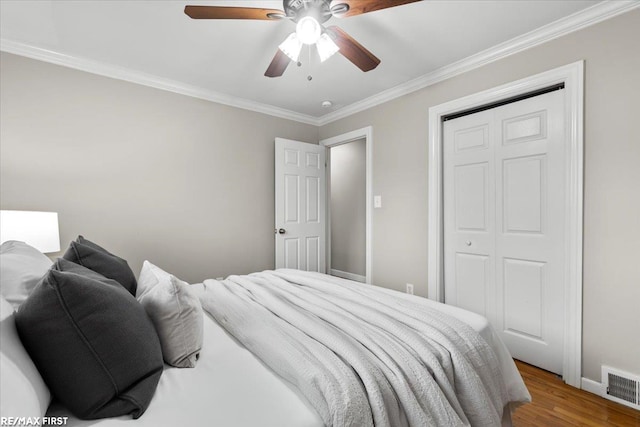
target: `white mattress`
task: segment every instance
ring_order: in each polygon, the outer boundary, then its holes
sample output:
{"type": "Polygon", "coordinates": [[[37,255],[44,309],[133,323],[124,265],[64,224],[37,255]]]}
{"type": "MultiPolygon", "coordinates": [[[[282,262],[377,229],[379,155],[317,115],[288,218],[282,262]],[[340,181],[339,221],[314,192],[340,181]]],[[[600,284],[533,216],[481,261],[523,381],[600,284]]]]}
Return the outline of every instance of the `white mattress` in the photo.
{"type": "MultiPolygon", "coordinates": [[[[166,366],[155,394],[145,414],[137,420],[132,420],[130,416],[96,420],[79,420],[70,416],[67,426],[88,426],[111,427],[134,422],[136,426],[214,425],[232,427],[310,427],[323,426],[321,419],[296,390],[265,366],[212,319],[205,314],[203,348],[197,366],[192,369],[166,366]]],[[[483,317],[461,309],[433,302],[433,306],[465,322],[479,332],[494,349],[500,362],[508,391],[520,390],[524,387],[519,374],[506,348],[483,317]]],[[[52,406],[47,414],[53,416],[69,416],[65,410],[52,406]]]]}

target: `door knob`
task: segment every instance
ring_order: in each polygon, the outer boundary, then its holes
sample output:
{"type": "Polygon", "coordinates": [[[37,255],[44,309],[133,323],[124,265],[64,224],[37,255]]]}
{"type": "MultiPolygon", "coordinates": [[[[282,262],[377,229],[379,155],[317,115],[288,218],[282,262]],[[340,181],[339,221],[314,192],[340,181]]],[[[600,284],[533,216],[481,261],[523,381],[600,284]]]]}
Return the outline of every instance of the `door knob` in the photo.
{"type": "Polygon", "coordinates": [[[286,230],[282,228],[280,228],[279,230],[278,228],[278,233],[281,234],[285,234],[286,232],[286,230]]]}
{"type": "Polygon", "coordinates": [[[468,240],[465,242],[467,246],[471,246],[472,244],[472,242],[468,240]]]}

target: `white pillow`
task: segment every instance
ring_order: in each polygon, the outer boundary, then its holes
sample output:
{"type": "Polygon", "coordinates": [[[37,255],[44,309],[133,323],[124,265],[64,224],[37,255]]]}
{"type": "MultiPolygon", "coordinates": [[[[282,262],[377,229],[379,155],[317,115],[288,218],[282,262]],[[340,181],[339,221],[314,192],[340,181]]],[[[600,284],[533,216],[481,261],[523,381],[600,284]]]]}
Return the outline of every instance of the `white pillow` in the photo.
{"type": "Polygon", "coordinates": [[[23,242],[15,241],[7,241],[0,246],[0,294],[16,309],[31,293],[36,285],[52,265],[52,261],[46,256],[36,249],[23,242]]]}
{"type": "Polygon", "coordinates": [[[178,367],[195,367],[202,346],[203,336],[203,311],[198,298],[191,290],[188,284],[147,261],[144,261],[138,281],[136,298],[144,308],[155,327],[160,340],[164,360],[167,364],[178,367]]]}
{"type": "Polygon", "coordinates": [[[16,329],[13,313],[13,307],[0,295],[0,373],[0,415],[3,419],[7,417],[44,417],[50,402],[50,392],[21,342],[16,329]]]}

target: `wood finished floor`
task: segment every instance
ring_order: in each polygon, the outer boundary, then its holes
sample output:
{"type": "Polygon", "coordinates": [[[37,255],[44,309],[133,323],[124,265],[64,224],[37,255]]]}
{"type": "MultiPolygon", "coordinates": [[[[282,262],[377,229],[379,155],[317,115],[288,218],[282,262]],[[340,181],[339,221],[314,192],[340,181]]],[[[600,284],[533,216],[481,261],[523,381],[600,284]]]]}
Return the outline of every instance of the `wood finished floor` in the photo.
{"type": "Polygon", "coordinates": [[[512,418],[514,427],[538,426],[543,427],[570,426],[592,426],[596,427],[609,426],[640,427],[640,412],[608,400],[591,393],[571,387],[563,383],[556,375],[516,360],[517,366],[532,397],[532,403],[524,405],[515,410],[512,418]]]}

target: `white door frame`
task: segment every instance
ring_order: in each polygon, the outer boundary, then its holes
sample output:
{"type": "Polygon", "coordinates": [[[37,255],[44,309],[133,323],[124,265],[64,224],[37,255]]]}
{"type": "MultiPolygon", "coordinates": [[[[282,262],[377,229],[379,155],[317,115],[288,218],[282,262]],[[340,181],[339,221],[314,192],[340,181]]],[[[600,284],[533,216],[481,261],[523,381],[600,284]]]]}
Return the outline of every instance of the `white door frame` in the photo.
{"type": "Polygon", "coordinates": [[[565,291],[564,298],[565,319],[564,334],[563,379],[569,385],[580,388],[581,380],[582,330],[582,279],[583,199],[583,121],[584,61],[578,61],[571,64],[429,108],[429,151],[428,169],[429,173],[428,254],[428,294],[430,299],[442,302],[444,297],[443,264],[443,191],[442,168],[442,144],[443,138],[442,117],[520,95],[557,84],[565,83],[565,127],[567,146],[565,171],[566,193],[567,197],[566,204],[565,291]]]}
{"type": "MultiPolygon", "coordinates": [[[[328,148],[344,144],[364,138],[366,147],[366,217],[365,234],[366,244],[365,267],[365,282],[371,285],[372,275],[372,206],[373,202],[372,181],[373,176],[372,163],[373,139],[373,130],[371,126],[359,129],[326,139],[320,140],[320,144],[328,148]]],[[[327,234],[326,241],[327,255],[326,259],[327,271],[331,272],[331,238],[330,195],[330,186],[329,184],[330,174],[328,169],[326,176],[327,182],[327,211],[326,215],[327,221],[327,234]]]]}

